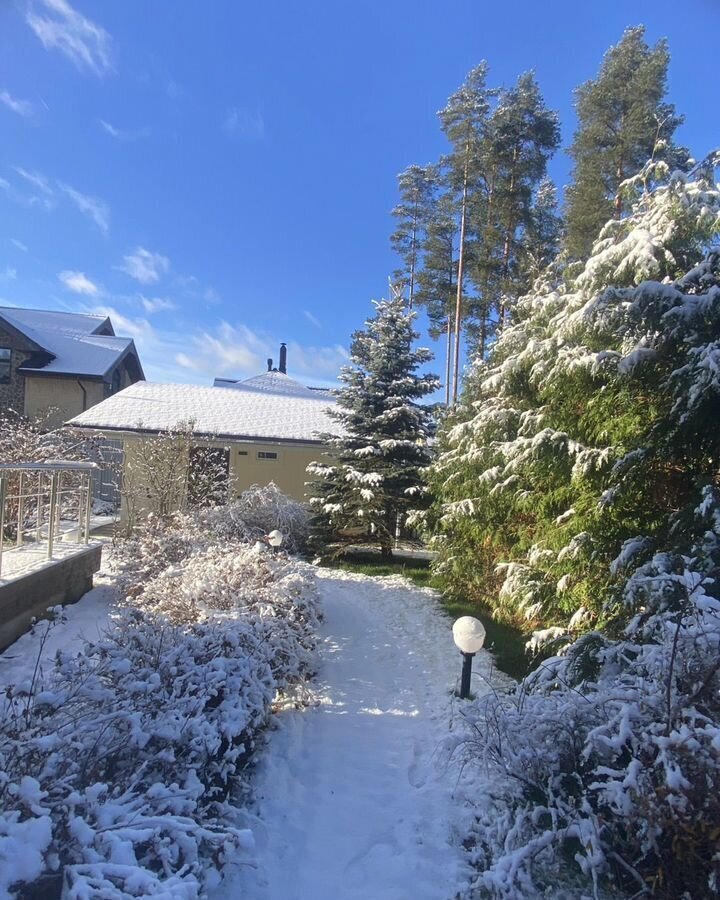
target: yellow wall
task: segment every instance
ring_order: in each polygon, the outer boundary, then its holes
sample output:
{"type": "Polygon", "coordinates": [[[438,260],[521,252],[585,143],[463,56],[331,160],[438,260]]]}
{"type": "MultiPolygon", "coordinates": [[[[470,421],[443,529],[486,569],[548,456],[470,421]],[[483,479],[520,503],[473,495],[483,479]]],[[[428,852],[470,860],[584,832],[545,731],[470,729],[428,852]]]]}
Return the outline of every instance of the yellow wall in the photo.
{"type": "Polygon", "coordinates": [[[230,466],[233,477],[233,488],[236,495],[255,484],[264,485],[273,481],[282,492],[295,499],[303,501],[306,497],[305,483],[310,479],[305,470],[310,461],[322,459],[323,448],[316,446],[262,443],[230,444],[230,466]],[[277,459],[262,459],[257,457],[259,452],[277,453],[277,459]]]}
{"type": "MultiPolygon", "coordinates": [[[[76,379],[47,376],[35,377],[25,374],[25,415],[31,419],[40,419],[50,427],[57,427],[83,411],[83,393],[76,379]]],[[[87,393],[86,409],[102,401],[105,396],[103,382],[80,380],[87,393]]]]}
{"type": "MultiPolygon", "coordinates": [[[[281,491],[293,498],[302,501],[307,499],[305,483],[310,479],[305,469],[311,461],[323,459],[324,447],[315,445],[299,445],[264,443],[191,440],[192,446],[225,447],[230,452],[230,487],[228,500],[232,502],[239,494],[254,484],[265,485],[273,481],[281,491]],[[276,459],[264,459],[257,456],[261,452],[278,454],[276,459]]],[[[123,496],[121,518],[132,525],[147,512],[147,502],[144,498],[140,463],[143,455],[147,466],[147,455],[139,452],[140,447],[148,448],[148,443],[158,439],[151,435],[123,434],[125,490],[132,493],[132,497],[123,496]]],[[[158,464],[158,470],[171,471],[175,474],[175,483],[186,474],[186,450],[181,449],[181,440],[176,451],[177,464],[165,461],[158,464]]],[[[177,509],[183,505],[185,499],[178,496],[177,509]]]]}

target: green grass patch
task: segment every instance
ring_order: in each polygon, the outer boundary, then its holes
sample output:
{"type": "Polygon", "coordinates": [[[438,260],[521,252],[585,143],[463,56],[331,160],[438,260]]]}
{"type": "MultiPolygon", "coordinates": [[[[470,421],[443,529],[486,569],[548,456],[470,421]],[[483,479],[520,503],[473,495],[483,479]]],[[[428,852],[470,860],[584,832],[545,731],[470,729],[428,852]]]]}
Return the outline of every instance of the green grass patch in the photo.
{"type": "Polygon", "coordinates": [[[433,576],[426,561],[396,559],[389,561],[382,561],[361,555],[351,557],[335,558],[322,563],[326,567],[373,576],[403,575],[419,587],[430,587],[439,591],[441,607],[452,620],[465,615],[471,615],[481,620],[486,629],[486,648],[492,652],[498,669],[517,679],[524,677],[532,666],[524,648],[527,636],[513,626],[493,620],[491,609],[483,605],[454,597],[445,591],[442,580],[433,576]]]}

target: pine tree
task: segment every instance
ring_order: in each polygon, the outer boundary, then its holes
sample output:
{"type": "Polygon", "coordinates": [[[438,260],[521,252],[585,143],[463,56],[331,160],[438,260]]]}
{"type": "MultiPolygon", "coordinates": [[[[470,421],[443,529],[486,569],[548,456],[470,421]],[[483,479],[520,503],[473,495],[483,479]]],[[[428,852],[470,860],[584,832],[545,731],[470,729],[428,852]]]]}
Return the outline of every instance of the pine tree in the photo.
{"type": "Polygon", "coordinates": [[[311,503],[315,511],[314,533],[316,545],[365,541],[378,545],[384,558],[391,557],[397,526],[410,511],[425,506],[426,493],[421,472],[431,461],[430,439],[433,432],[432,408],[417,402],[437,389],[439,382],[435,375],[418,374],[418,369],[432,359],[430,350],[411,347],[418,335],[413,328],[413,313],[408,311],[403,298],[376,303],[376,315],[365,323],[365,329],[354,333],[351,346],[351,365],[344,368],[339,378],[345,386],[338,391],[338,407],[332,414],[340,427],[337,434],[325,436],[331,447],[327,462],[314,462],[307,469],[315,478],[311,503]]]}
{"type": "Polygon", "coordinates": [[[475,288],[476,299],[469,301],[468,315],[473,323],[469,333],[471,347],[481,358],[485,354],[496,325],[505,321],[515,300],[529,285],[528,274],[525,270],[525,240],[533,224],[533,210],[539,186],[545,177],[548,161],[559,145],[559,127],[557,114],[546,107],[533,73],[526,73],[520,76],[513,88],[496,91],[496,103],[488,119],[485,137],[480,148],[481,191],[476,192],[470,212],[470,230],[474,235],[469,248],[469,273],[475,288]]]}
{"type": "Polygon", "coordinates": [[[560,247],[562,221],[557,210],[557,190],[551,179],[545,177],[538,187],[523,242],[523,266],[528,282],[528,290],[532,285],[533,281],[550,265],[557,255],[560,247]]]}
{"type": "Polygon", "coordinates": [[[664,159],[675,165],[683,163],[687,157],[686,151],[672,144],[672,137],[682,119],[675,114],[674,106],[665,101],[669,53],[666,41],[661,40],[652,48],[646,43],[644,26],[626,29],[620,42],[606,53],[598,77],[583,84],[576,91],[577,128],[569,154],[574,161],[573,180],[566,194],[566,249],[572,259],[586,260],[601,226],[612,216],[618,220],[625,212],[621,187],[624,180],[642,167],[656,150],[658,159],[664,159]]]}
{"type": "Polygon", "coordinates": [[[498,311],[498,318],[501,326],[509,311],[509,305],[526,287],[525,273],[522,268],[521,235],[531,226],[533,201],[537,187],[546,174],[548,160],[559,146],[560,136],[558,116],[546,107],[533,73],[522,74],[513,88],[502,92],[491,120],[490,132],[493,139],[493,151],[498,158],[498,165],[501,175],[498,194],[497,214],[502,236],[500,287],[502,293],[498,311]]]}
{"type": "Polygon", "coordinates": [[[451,144],[451,150],[446,159],[449,184],[456,199],[459,222],[459,239],[454,322],[454,343],[451,400],[453,404],[457,401],[459,386],[459,366],[462,331],[464,281],[467,244],[469,233],[468,223],[469,211],[474,201],[474,190],[480,187],[479,172],[482,144],[486,136],[488,118],[492,94],[486,84],[489,65],[484,61],[469,72],[464,84],[450,97],[446,106],[439,114],[442,129],[451,144]]]}
{"type": "Polygon", "coordinates": [[[438,169],[434,168],[432,177],[433,193],[427,216],[421,249],[422,257],[422,266],[417,274],[415,293],[415,303],[426,311],[430,324],[429,333],[434,340],[445,334],[445,403],[449,405],[451,393],[453,317],[455,305],[457,268],[456,245],[458,231],[453,198],[442,182],[442,176],[438,169]]]}
{"type": "Polygon", "coordinates": [[[430,212],[431,202],[434,180],[434,173],[431,166],[411,165],[398,176],[400,203],[391,211],[397,222],[397,226],[390,239],[391,245],[401,259],[404,266],[394,273],[397,280],[408,286],[408,305],[411,310],[414,305],[415,289],[425,229],[430,212]]]}

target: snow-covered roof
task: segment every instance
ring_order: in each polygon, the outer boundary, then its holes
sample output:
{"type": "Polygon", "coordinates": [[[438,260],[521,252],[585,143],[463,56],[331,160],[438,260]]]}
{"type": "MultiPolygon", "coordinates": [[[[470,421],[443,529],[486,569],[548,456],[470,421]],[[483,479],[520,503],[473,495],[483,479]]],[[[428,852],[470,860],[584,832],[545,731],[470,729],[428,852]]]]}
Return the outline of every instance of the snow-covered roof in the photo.
{"type": "Polygon", "coordinates": [[[214,380],[214,387],[224,387],[236,390],[248,390],[297,396],[317,397],[318,393],[327,394],[327,391],[320,391],[306,386],[282,372],[276,370],[272,370],[240,381],[218,378],[214,380]]]}
{"type": "Polygon", "coordinates": [[[192,422],[194,434],[240,439],[258,439],[305,442],[319,442],[318,433],[337,432],[339,426],[328,414],[335,401],[325,396],[309,392],[309,396],[236,387],[228,388],[175,384],[162,384],[140,381],[126,388],[70,420],[69,425],[104,430],[155,432],[171,429],[182,423],[192,422]]]}
{"type": "Polygon", "coordinates": [[[112,369],[127,352],[135,351],[133,339],[115,336],[112,332],[112,325],[107,317],[54,311],[23,309],[11,307],[0,307],[0,316],[53,358],[40,366],[25,365],[19,370],[25,374],[48,374],[102,377],[112,369]],[[111,334],[97,334],[100,329],[111,334]]]}

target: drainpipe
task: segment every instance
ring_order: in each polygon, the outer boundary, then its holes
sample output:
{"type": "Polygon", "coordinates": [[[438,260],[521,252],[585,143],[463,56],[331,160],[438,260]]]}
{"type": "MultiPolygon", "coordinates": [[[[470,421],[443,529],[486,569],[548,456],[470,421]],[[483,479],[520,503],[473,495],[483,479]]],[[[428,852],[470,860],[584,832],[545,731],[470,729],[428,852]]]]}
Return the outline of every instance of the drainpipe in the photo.
{"type": "Polygon", "coordinates": [[[87,410],[87,392],[82,383],[78,378],[77,383],[81,391],[83,396],[82,405],[82,410],[83,412],[87,410]]]}

